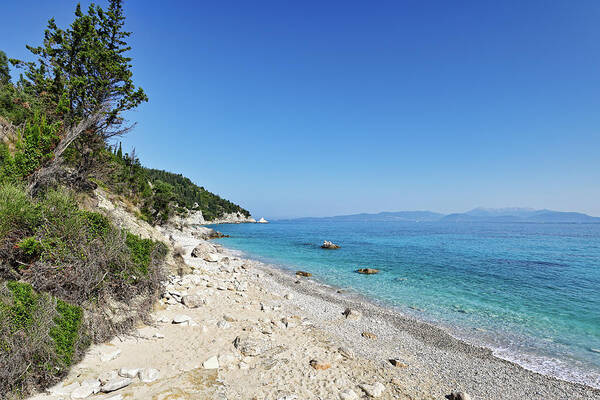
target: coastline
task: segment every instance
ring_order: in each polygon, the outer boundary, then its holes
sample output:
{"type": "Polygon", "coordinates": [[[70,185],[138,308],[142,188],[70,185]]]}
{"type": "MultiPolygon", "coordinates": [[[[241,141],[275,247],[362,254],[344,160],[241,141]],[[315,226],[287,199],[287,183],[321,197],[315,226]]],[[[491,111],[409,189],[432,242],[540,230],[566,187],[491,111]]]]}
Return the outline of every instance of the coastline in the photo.
{"type": "Polygon", "coordinates": [[[380,398],[385,399],[441,399],[455,391],[467,392],[473,400],[509,398],[536,399],[600,399],[600,390],[535,373],[494,356],[490,350],[468,344],[453,337],[442,329],[382,307],[352,293],[337,293],[337,289],[308,278],[300,278],[275,266],[240,256],[239,252],[200,238],[207,228],[183,229],[161,229],[160,234],[169,239],[173,249],[180,248],[187,270],[170,276],[162,298],[156,306],[152,323],[139,326],[136,332],[90,348],[81,362],[73,367],[66,379],[47,393],[32,397],[37,400],[58,400],[73,396],[73,390],[103,379],[129,379],[124,386],[108,394],[90,395],[92,399],[248,399],[263,400],[380,398]],[[155,368],[159,377],[148,382],[135,378],[123,378],[117,374],[140,368],[155,368]],[[346,318],[343,314],[347,307],[363,315],[359,318],[346,318]],[[188,303],[184,298],[191,295],[197,304],[188,303]],[[389,359],[399,359],[398,366],[393,366],[389,359]],[[364,337],[363,332],[373,333],[371,338],[364,337]]]}
{"type": "MultiPolygon", "coordinates": [[[[418,381],[430,381],[428,394],[438,399],[457,389],[448,382],[453,382],[474,398],[509,398],[546,399],[557,398],[600,399],[600,389],[584,384],[564,380],[530,370],[514,362],[494,355],[492,349],[471,344],[454,336],[442,327],[409,316],[356,293],[350,292],[337,293],[339,289],[309,278],[298,278],[290,272],[270,264],[258,262],[256,268],[265,272],[269,277],[264,283],[275,292],[289,291],[297,294],[291,302],[309,314],[311,319],[319,322],[318,326],[350,346],[354,344],[356,353],[385,366],[394,369],[386,360],[396,357],[406,360],[413,371],[409,375],[417,377],[418,381]],[[335,323],[346,307],[358,310],[364,315],[358,323],[340,325],[335,323]],[[376,343],[366,340],[360,336],[362,331],[370,331],[377,335],[376,343]]],[[[231,255],[240,255],[241,251],[228,249],[231,255]]],[[[414,384],[408,380],[408,385],[414,384]]]]}

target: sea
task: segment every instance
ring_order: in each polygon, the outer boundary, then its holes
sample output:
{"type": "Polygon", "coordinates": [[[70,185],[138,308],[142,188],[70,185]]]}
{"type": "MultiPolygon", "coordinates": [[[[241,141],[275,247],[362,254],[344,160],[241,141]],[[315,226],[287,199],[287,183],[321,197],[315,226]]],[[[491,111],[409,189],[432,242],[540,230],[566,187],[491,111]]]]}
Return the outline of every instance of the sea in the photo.
{"type": "Polygon", "coordinates": [[[302,270],[310,272],[322,283],[354,291],[381,305],[444,328],[452,335],[473,344],[490,348],[496,356],[519,364],[528,369],[562,379],[600,388],[600,224],[517,223],[370,221],[350,221],[330,219],[299,219],[272,222],[268,224],[235,224],[212,226],[230,237],[218,240],[226,247],[241,251],[244,255],[289,271],[302,270]],[[342,246],[337,250],[324,250],[319,247],[325,239],[342,246]],[[380,269],[377,275],[360,275],[355,270],[365,267],[380,269]]]}

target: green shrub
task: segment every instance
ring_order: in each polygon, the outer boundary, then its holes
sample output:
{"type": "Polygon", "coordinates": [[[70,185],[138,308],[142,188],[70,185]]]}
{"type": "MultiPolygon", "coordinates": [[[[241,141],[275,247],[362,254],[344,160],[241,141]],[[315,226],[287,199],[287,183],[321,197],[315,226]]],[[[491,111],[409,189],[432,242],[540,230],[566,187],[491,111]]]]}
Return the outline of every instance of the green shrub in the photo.
{"type": "Polygon", "coordinates": [[[26,124],[20,133],[16,144],[16,148],[13,155],[9,152],[6,146],[0,150],[0,181],[16,183],[22,182],[46,162],[53,158],[53,151],[58,141],[58,134],[59,126],[57,123],[53,124],[48,124],[45,117],[37,115],[32,120],[26,124]]]}
{"type": "Polygon", "coordinates": [[[97,238],[103,237],[108,234],[111,230],[111,224],[109,219],[105,216],[99,213],[87,211],[80,211],[80,214],[84,221],[87,228],[88,234],[88,238],[91,240],[97,238]]]}
{"type": "Polygon", "coordinates": [[[35,227],[40,221],[40,214],[39,209],[35,203],[31,200],[24,190],[17,186],[9,184],[0,185],[0,240],[10,233],[15,232],[29,231],[35,227]]]}
{"type": "Polygon", "coordinates": [[[42,244],[33,237],[27,237],[18,242],[17,246],[24,254],[30,258],[37,257],[40,253],[42,249],[42,244]]]}
{"type": "Polygon", "coordinates": [[[83,315],[81,308],[67,303],[59,299],[56,308],[58,315],[54,318],[55,326],[50,330],[49,335],[54,341],[56,354],[61,360],[64,366],[67,367],[71,365],[78,337],[83,315]]]}
{"type": "Polygon", "coordinates": [[[133,266],[135,271],[144,275],[148,275],[148,269],[150,265],[152,254],[156,243],[150,239],[143,239],[136,235],[127,232],[125,242],[131,253],[131,258],[133,262],[133,266]]]}
{"type": "Polygon", "coordinates": [[[37,293],[30,284],[14,281],[0,282],[0,393],[5,394],[12,392],[16,394],[26,392],[30,385],[42,382],[52,383],[65,374],[68,368],[87,344],[81,340],[80,330],[83,317],[82,309],[43,293],[37,293]]]}

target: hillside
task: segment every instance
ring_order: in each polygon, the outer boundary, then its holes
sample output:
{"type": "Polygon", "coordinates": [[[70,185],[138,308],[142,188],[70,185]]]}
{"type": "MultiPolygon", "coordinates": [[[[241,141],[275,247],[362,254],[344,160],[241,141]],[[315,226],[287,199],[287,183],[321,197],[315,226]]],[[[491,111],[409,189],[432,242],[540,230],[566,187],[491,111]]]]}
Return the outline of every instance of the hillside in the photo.
{"type": "Polygon", "coordinates": [[[143,167],[133,151],[129,155],[112,146],[114,138],[128,133],[135,126],[125,120],[126,113],[149,100],[142,88],[133,84],[132,59],[127,57],[129,32],[123,30],[125,18],[121,0],[110,0],[107,9],[92,4],[85,12],[77,5],[73,23],[62,29],[51,19],[39,46],[29,46],[34,61],[9,60],[11,64],[22,69],[19,80],[12,80],[8,57],[0,50],[0,398],[22,398],[33,391],[45,388],[59,382],[93,342],[102,342],[129,331],[141,321],[146,320],[163,289],[166,274],[179,268],[171,246],[155,225],[165,224],[175,217],[187,216],[192,211],[201,211],[205,220],[214,220],[232,213],[249,216],[249,212],[195,184],[183,176],[143,167]]]}

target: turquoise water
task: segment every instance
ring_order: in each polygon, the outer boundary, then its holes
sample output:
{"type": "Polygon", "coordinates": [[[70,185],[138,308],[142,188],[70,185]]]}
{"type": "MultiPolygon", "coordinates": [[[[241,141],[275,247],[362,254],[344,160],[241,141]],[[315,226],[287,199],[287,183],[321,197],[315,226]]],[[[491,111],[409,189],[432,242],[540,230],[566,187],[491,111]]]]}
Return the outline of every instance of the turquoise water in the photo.
{"type": "Polygon", "coordinates": [[[446,327],[451,333],[472,343],[489,347],[500,357],[514,361],[530,369],[561,378],[600,387],[600,354],[592,349],[600,349],[600,224],[549,224],[372,222],[291,220],[262,224],[218,225],[217,230],[232,236],[220,241],[227,247],[243,251],[246,255],[292,270],[302,269],[313,273],[316,278],[328,284],[348,288],[421,319],[446,327]],[[365,276],[353,272],[359,267],[365,266],[381,269],[378,275],[365,276]],[[343,246],[340,250],[323,250],[319,247],[323,240],[330,240],[343,246]]]}

